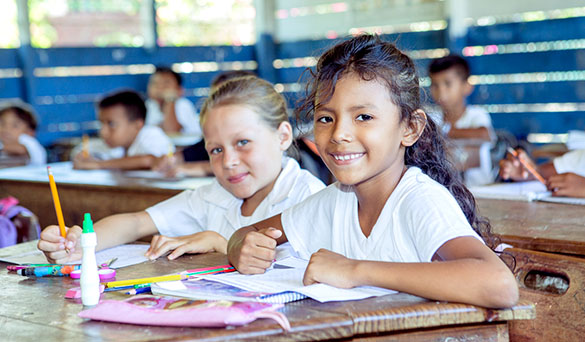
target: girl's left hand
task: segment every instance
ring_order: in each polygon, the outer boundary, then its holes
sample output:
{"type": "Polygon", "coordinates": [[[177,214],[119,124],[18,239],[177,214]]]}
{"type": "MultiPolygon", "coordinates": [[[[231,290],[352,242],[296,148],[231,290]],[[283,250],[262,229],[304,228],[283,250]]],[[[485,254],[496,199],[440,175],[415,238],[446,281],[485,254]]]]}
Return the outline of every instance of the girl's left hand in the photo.
{"type": "Polygon", "coordinates": [[[197,253],[219,252],[225,254],[227,249],[227,240],[222,236],[216,232],[212,231],[203,231],[191,235],[175,237],[169,237],[162,235],[155,235],[151,242],[151,246],[145,254],[148,257],[153,260],[159,257],[172,249],[173,251],[168,257],[169,260],[173,260],[186,253],[196,254],[197,253]]]}
{"type": "Polygon", "coordinates": [[[355,282],[355,269],[358,261],[347,258],[340,254],[325,249],[321,249],[312,255],[304,275],[303,281],[304,285],[310,285],[316,283],[323,283],[340,288],[350,288],[360,285],[355,282]]]}

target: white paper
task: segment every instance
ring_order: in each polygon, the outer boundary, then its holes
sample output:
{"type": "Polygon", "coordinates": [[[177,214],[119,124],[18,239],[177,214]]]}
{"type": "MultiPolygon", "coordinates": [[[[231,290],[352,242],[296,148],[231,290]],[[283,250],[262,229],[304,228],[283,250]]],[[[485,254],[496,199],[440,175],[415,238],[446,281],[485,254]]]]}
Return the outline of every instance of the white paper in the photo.
{"type": "MultiPolygon", "coordinates": [[[[105,263],[115,258],[118,259],[110,265],[110,268],[120,268],[144,262],[148,260],[144,255],[144,254],[150,246],[146,244],[136,244],[132,245],[122,245],[100,251],[96,253],[96,259],[98,265],[105,263]]],[[[37,264],[48,263],[43,253],[39,250],[35,250],[15,255],[0,257],[0,261],[17,264],[37,264]]],[[[78,264],[82,261],[80,260],[68,263],[69,264],[78,264]]]]}
{"type": "Polygon", "coordinates": [[[542,201],[567,204],[585,205],[585,198],[561,197],[553,197],[551,192],[546,189],[545,185],[537,181],[528,181],[525,182],[501,183],[483,186],[471,187],[469,189],[475,197],[479,198],[512,200],[525,201],[542,201]]]}

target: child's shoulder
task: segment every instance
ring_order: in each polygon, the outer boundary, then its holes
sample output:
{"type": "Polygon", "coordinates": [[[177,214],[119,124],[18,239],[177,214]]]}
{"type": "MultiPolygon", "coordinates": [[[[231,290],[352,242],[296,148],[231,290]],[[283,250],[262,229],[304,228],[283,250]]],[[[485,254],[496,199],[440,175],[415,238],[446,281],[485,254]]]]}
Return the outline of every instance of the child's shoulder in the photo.
{"type": "Polygon", "coordinates": [[[420,168],[411,166],[408,169],[403,176],[394,191],[391,197],[396,197],[397,200],[404,200],[416,202],[430,200],[434,201],[438,198],[452,197],[447,189],[442,185],[424,173],[420,168]]]}

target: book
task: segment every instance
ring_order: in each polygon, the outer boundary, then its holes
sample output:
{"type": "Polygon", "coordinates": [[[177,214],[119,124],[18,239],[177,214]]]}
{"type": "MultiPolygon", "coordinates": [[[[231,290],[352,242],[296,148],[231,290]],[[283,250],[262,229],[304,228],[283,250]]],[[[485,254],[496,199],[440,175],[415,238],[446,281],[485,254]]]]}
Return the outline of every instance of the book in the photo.
{"type": "Polygon", "coordinates": [[[524,182],[499,183],[483,186],[470,187],[469,189],[476,198],[496,199],[526,201],[541,201],[568,204],[581,205],[585,205],[585,198],[561,197],[552,196],[552,193],[546,189],[545,185],[537,181],[528,181],[524,182]]]}
{"type": "Polygon", "coordinates": [[[302,280],[308,261],[292,256],[276,261],[264,274],[244,275],[237,272],[203,276],[193,279],[152,284],[151,289],[153,293],[183,297],[194,299],[223,299],[235,301],[253,301],[273,303],[285,303],[309,297],[321,302],[355,300],[395,293],[396,291],[376,287],[362,286],[350,289],[343,289],[324,284],[316,284],[304,286],[302,280]]]}

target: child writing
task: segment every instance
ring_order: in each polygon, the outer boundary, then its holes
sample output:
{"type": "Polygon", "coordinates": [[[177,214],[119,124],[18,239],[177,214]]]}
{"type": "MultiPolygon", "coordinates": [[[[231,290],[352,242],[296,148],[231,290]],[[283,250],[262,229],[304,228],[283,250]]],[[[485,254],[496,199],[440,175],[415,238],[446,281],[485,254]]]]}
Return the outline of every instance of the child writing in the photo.
{"type": "Polygon", "coordinates": [[[37,125],[37,121],[35,117],[33,109],[27,104],[20,102],[11,102],[0,105],[0,148],[1,152],[10,156],[23,156],[28,158],[28,165],[42,165],[46,164],[47,156],[45,149],[34,137],[37,125]]]}
{"type": "MultiPolygon", "coordinates": [[[[216,178],[211,184],[192,190],[187,190],[142,212],[115,215],[102,219],[95,224],[95,230],[98,236],[98,249],[104,249],[158,233],[152,240],[147,256],[153,259],[172,249],[169,259],[173,259],[184,253],[226,252],[227,240],[236,229],[277,214],[323,188],[324,184],[307,171],[301,169],[295,160],[285,156],[285,151],[291,147],[292,131],[284,98],[276,92],[270,83],[255,77],[242,77],[224,83],[210,94],[202,107],[201,122],[212,169],[216,178]]],[[[81,258],[79,242],[81,231],[79,225],[68,229],[66,240],[60,236],[58,227],[53,225],[43,230],[38,246],[46,255],[48,260],[61,263],[81,258]],[[64,248],[69,248],[71,253],[67,254],[64,248]]]]}
{"type": "Polygon", "coordinates": [[[262,273],[271,265],[277,244],[289,241],[302,258],[311,258],[303,278],[304,284],[323,283],[344,288],[366,285],[383,287],[437,300],[463,302],[492,307],[510,307],[518,300],[518,289],[513,275],[504,263],[485,245],[480,236],[490,240],[490,225],[477,214],[474,198],[457,177],[452,165],[445,157],[444,142],[434,122],[421,110],[419,82],[413,62],[392,44],[383,42],[376,36],[362,35],[339,44],[328,51],[319,59],[314,77],[300,111],[314,117],[314,135],[319,154],[338,182],[278,215],[237,231],[228,242],[228,259],[242,273],[262,273]]]}
{"type": "Polygon", "coordinates": [[[537,166],[523,150],[518,150],[518,157],[508,154],[506,158],[500,161],[500,177],[505,180],[523,181],[536,178],[520,162],[518,158],[521,158],[546,179],[547,188],[552,192],[553,196],[585,197],[585,148],[568,152],[561,156],[555,158],[551,161],[537,166]]]}
{"type": "Polygon", "coordinates": [[[98,117],[101,123],[99,134],[108,147],[114,149],[107,160],[99,160],[90,155],[79,153],[74,157],[74,168],[79,169],[141,169],[150,168],[156,158],[174,151],[174,147],[171,141],[159,127],[145,125],[146,108],[143,100],[139,94],[133,91],[120,91],[107,96],[98,103],[98,117]]]}
{"type": "Polygon", "coordinates": [[[147,113],[146,124],[160,126],[167,133],[181,133],[194,135],[201,138],[201,129],[199,124],[198,115],[193,104],[187,98],[183,97],[184,91],[182,84],[182,79],[180,75],[168,67],[157,67],[155,71],[150,77],[147,89],[148,97],[146,101],[147,113]]]}
{"type": "Polygon", "coordinates": [[[432,61],[429,66],[429,74],[431,81],[430,89],[432,97],[441,109],[440,115],[432,116],[450,139],[472,139],[486,141],[481,146],[479,152],[479,167],[471,168],[465,171],[464,176],[467,185],[480,185],[490,183],[493,179],[491,172],[492,165],[490,151],[493,134],[492,122],[489,114],[483,107],[467,105],[466,100],[473,90],[473,85],[469,84],[470,68],[465,59],[456,55],[450,55],[432,61]]]}

